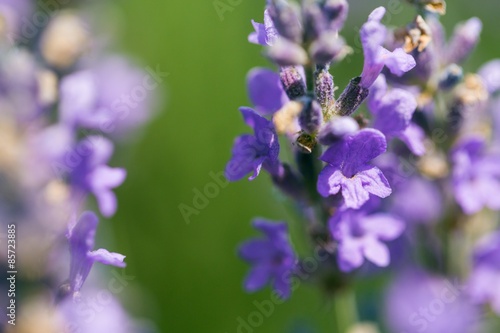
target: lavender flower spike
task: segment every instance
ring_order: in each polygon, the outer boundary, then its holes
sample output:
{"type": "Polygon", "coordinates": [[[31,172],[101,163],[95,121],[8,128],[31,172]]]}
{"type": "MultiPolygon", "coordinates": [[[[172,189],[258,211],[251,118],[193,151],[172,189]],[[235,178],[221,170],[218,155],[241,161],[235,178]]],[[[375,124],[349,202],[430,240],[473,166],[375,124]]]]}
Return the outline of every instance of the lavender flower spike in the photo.
{"type": "Polygon", "coordinates": [[[500,209],[500,170],[498,167],[500,164],[500,155],[494,155],[485,153],[486,145],[484,139],[474,136],[466,139],[460,143],[452,152],[452,159],[454,163],[453,176],[453,184],[455,197],[458,203],[466,214],[473,214],[479,212],[484,206],[494,210],[500,209]]]}
{"type": "Polygon", "coordinates": [[[318,177],[317,190],[322,196],[327,197],[341,192],[347,208],[360,208],[363,204],[367,202],[371,194],[384,198],[390,195],[392,191],[387,180],[380,169],[370,164],[370,161],[385,152],[387,148],[386,140],[383,134],[377,130],[371,129],[364,129],[352,135],[348,135],[344,137],[340,141],[333,143],[327,151],[321,156],[321,160],[329,164],[321,171],[318,177]]]}
{"type": "Polygon", "coordinates": [[[361,79],[360,86],[364,88],[369,88],[375,81],[378,76],[381,72],[386,65],[393,74],[400,76],[415,67],[416,63],[413,57],[405,52],[402,48],[398,48],[391,52],[386,49],[382,46],[385,41],[387,32],[385,26],[380,22],[386,11],[384,7],[379,7],[370,14],[367,22],[362,27],[360,31],[361,41],[363,46],[364,56],[364,64],[363,71],[361,75],[361,79]]]}
{"type": "Polygon", "coordinates": [[[253,221],[253,227],[265,234],[266,238],[254,239],[248,241],[241,245],[239,251],[239,255],[253,266],[245,280],[245,289],[249,292],[253,292],[263,288],[266,284],[272,280],[273,287],[280,296],[285,299],[289,297],[291,293],[291,286],[290,277],[296,265],[296,258],[293,250],[289,242],[287,224],[283,222],[275,223],[265,220],[257,219],[253,221]]]}
{"type": "Polygon", "coordinates": [[[254,135],[247,134],[241,136],[236,139],[233,147],[231,160],[228,163],[225,170],[225,176],[230,181],[236,181],[242,179],[247,173],[254,172],[248,180],[253,180],[259,175],[260,171],[263,166],[271,175],[278,174],[281,168],[278,158],[280,148],[277,135],[272,122],[259,115],[253,109],[244,106],[240,110],[246,124],[253,128],[254,135]]]}
{"type": "Polygon", "coordinates": [[[405,226],[403,222],[389,214],[381,213],[377,213],[371,214],[374,209],[377,205],[377,200],[372,199],[359,210],[341,208],[329,221],[329,226],[332,237],[338,242],[338,254],[337,258],[340,269],[346,273],[361,266],[364,262],[365,258],[376,265],[382,267],[388,266],[390,262],[390,254],[389,250],[383,241],[391,241],[397,238],[403,233],[405,226]]]}
{"type": "Polygon", "coordinates": [[[104,249],[100,249],[93,251],[95,235],[98,223],[98,217],[92,212],[87,211],[83,213],[77,223],[69,231],[67,236],[69,243],[71,258],[69,282],[71,291],[75,293],[79,292],[86,279],[89,274],[92,267],[95,262],[99,262],[106,265],[110,265],[124,268],[126,265],[123,261],[126,256],[116,253],[110,252],[104,249]]]}

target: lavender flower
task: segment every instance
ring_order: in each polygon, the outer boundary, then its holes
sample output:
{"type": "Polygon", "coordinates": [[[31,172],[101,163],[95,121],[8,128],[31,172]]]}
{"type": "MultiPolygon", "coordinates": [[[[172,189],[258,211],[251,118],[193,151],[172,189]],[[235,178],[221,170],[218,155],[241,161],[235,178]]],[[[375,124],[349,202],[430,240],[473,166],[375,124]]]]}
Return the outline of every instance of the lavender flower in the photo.
{"type": "Polygon", "coordinates": [[[317,189],[320,194],[325,197],[341,192],[344,199],[346,207],[356,209],[361,207],[364,203],[368,201],[370,194],[383,198],[388,197],[391,193],[391,189],[383,173],[376,167],[370,164],[371,160],[385,152],[387,147],[385,137],[379,131],[372,129],[364,129],[353,135],[345,136],[342,140],[331,145],[326,152],[322,155],[321,160],[328,164],[321,172],[318,177],[317,189]]]}
{"type": "Polygon", "coordinates": [[[373,127],[381,131],[388,139],[396,137],[405,142],[413,153],[417,155],[422,155],[425,151],[423,140],[424,135],[422,130],[415,124],[411,122],[412,117],[417,107],[417,103],[413,95],[409,92],[399,88],[388,89],[385,76],[380,75],[372,87],[368,105],[371,112],[375,116],[373,127]]]}
{"type": "Polygon", "coordinates": [[[236,181],[242,179],[247,173],[254,172],[249,180],[255,179],[259,174],[262,166],[271,174],[277,174],[280,168],[280,164],[278,159],[279,151],[279,142],[272,122],[259,115],[253,110],[249,108],[243,107],[240,110],[247,125],[253,128],[254,135],[245,134],[239,137],[235,140],[232,153],[232,157],[226,167],[225,174],[227,179],[231,181],[236,181]]]}
{"type": "Polygon", "coordinates": [[[269,46],[273,45],[275,41],[279,38],[278,32],[277,32],[272,19],[269,14],[269,10],[266,9],[264,12],[264,24],[258,23],[252,20],[252,24],[256,32],[252,32],[248,37],[248,41],[255,44],[259,44],[264,46],[269,45],[269,46]]]}
{"type": "Polygon", "coordinates": [[[452,153],[452,158],[454,163],[453,174],[453,185],[455,197],[458,203],[466,214],[473,214],[479,211],[484,207],[496,210],[500,209],[500,170],[498,166],[500,162],[500,156],[487,153],[485,140],[477,136],[467,138],[460,142],[454,149],[452,153]]]}
{"type": "Polygon", "coordinates": [[[496,231],[480,240],[474,251],[473,262],[474,267],[470,278],[468,282],[468,293],[476,304],[490,304],[494,312],[500,315],[500,289],[496,288],[500,282],[500,232],[496,231]]]}
{"type": "Polygon", "coordinates": [[[247,74],[247,84],[249,97],[255,107],[256,111],[262,115],[271,114],[282,108],[285,103],[289,100],[285,91],[281,83],[279,74],[267,69],[261,68],[254,68],[247,74]]]}
{"type": "Polygon", "coordinates": [[[412,56],[405,53],[402,48],[398,48],[391,52],[386,49],[382,46],[384,44],[386,36],[386,28],[380,23],[386,11],[384,7],[379,7],[370,14],[367,22],[362,27],[360,31],[361,40],[363,47],[365,60],[363,70],[361,76],[360,86],[364,88],[368,88],[373,84],[384,67],[387,66],[392,73],[399,76],[411,70],[416,64],[412,56]]]}
{"type": "Polygon", "coordinates": [[[376,265],[382,267],[388,266],[390,262],[390,253],[388,247],[383,243],[395,239],[403,233],[405,225],[401,220],[389,214],[376,212],[377,200],[372,199],[357,210],[353,209],[341,208],[329,221],[329,228],[333,238],[338,242],[338,249],[337,258],[340,270],[348,272],[360,267],[364,262],[365,258],[376,265]]]}
{"type": "Polygon", "coordinates": [[[99,262],[106,265],[110,265],[118,267],[125,267],[124,256],[120,254],[110,252],[104,249],[100,249],[93,251],[94,245],[94,240],[97,227],[99,221],[96,215],[91,212],[84,212],[74,226],[69,229],[67,237],[69,242],[71,257],[71,265],[69,278],[71,291],[75,293],[79,292],[89,274],[92,267],[95,262],[99,262]]]}
{"type": "Polygon", "coordinates": [[[291,293],[291,283],[290,279],[296,264],[295,255],[289,241],[288,232],[286,223],[281,222],[275,223],[266,220],[257,219],[253,221],[253,227],[265,234],[265,239],[259,238],[248,241],[240,246],[239,254],[242,258],[253,266],[245,280],[245,289],[251,293],[262,288],[268,283],[272,281],[273,287],[280,296],[285,299],[289,297],[291,293]]]}
{"type": "Polygon", "coordinates": [[[83,152],[83,156],[76,161],[76,166],[70,173],[71,184],[75,190],[76,194],[85,194],[90,193],[94,194],[97,199],[99,208],[102,214],[107,217],[113,216],[117,208],[116,198],[112,189],[122,184],[126,176],[126,170],[119,168],[112,168],[106,165],[112,154],[113,150],[113,146],[111,142],[104,138],[95,136],[91,136],[80,142],[76,147],[75,152],[83,152]]]}

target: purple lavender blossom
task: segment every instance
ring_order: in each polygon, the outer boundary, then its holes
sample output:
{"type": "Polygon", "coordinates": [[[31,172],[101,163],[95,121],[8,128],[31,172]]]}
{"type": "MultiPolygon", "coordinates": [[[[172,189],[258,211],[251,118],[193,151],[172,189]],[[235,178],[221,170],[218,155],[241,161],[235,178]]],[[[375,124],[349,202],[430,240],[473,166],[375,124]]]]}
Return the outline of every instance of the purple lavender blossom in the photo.
{"type": "Polygon", "coordinates": [[[360,208],[369,198],[371,194],[384,198],[391,194],[391,189],[387,180],[381,171],[370,163],[370,161],[385,152],[387,147],[386,139],[382,133],[374,129],[364,129],[352,135],[348,135],[344,137],[340,141],[333,143],[323,155],[320,159],[328,164],[321,172],[318,177],[317,189],[320,194],[325,197],[336,194],[341,191],[347,208],[360,208]]]}
{"type": "Polygon", "coordinates": [[[7,37],[13,40],[19,39],[19,34],[23,31],[20,31],[22,27],[23,19],[29,20],[28,16],[33,10],[33,5],[31,1],[27,0],[0,0],[0,14],[5,22],[7,29],[7,37]]]}
{"type": "Polygon", "coordinates": [[[398,88],[393,88],[389,90],[384,76],[380,75],[373,85],[369,96],[368,107],[374,117],[373,127],[381,131],[388,139],[396,137],[405,142],[411,151],[416,155],[422,155],[426,152],[423,140],[425,136],[422,130],[415,124],[411,122],[412,117],[417,107],[417,102],[413,94],[405,90],[398,88]]]}
{"type": "Polygon", "coordinates": [[[141,70],[131,65],[127,59],[118,57],[109,57],[96,64],[91,68],[73,73],[67,76],[62,80],[60,90],[60,112],[62,121],[72,127],[81,127],[100,130],[106,133],[120,134],[125,131],[133,129],[147,121],[151,115],[152,100],[151,91],[158,83],[141,70]]]}
{"type": "Polygon", "coordinates": [[[96,215],[91,212],[84,212],[76,224],[69,229],[67,237],[68,238],[71,257],[70,272],[69,278],[71,291],[75,293],[79,292],[89,274],[92,267],[95,262],[99,262],[106,265],[110,265],[118,267],[125,267],[124,256],[120,254],[110,252],[104,249],[100,249],[93,251],[94,245],[94,240],[97,227],[99,221],[96,215]]]}
{"type": "Polygon", "coordinates": [[[489,62],[484,65],[479,69],[478,73],[483,80],[489,93],[493,94],[497,93],[500,89],[500,59],[496,59],[489,62]]]}
{"type": "Polygon", "coordinates": [[[269,45],[269,46],[273,45],[275,41],[280,37],[275,27],[272,19],[269,14],[269,11],[266,9],[264,12],[264,24],[255,22],[256,21],[252,20],[252,24],[256,32],[252,32],[248,37],[248,41],[255,44],[259,44],[265,46],[269,45]]]}
{"type": "Polygon", "coordinates": [[[225,176],[230,181],[236,181],[241,179],[251,172],[254,174],[248,179],[253,181],[259,174],[263,166],[270,174],[277,174],[280,169],[280,164],[278,157],[280,148],[277,135],[272,122],[259,115],[253,109],[243,106],[240,110],[243,116],[245,123],[254,130],[254,135],[246,134],[241,136],[236,139],[233,147],[231,160],[228,163],[225,170],[225,176]]]}
{"type": "Polygon", "coordinates": [[[415,224],[425,224],[438,222],[442,214],[444,209],[442,205],[443,201],[443,196],[436,184],[421,177],[415,176],[400,184],[395,188],[394,193],[391,197],[391,212],[404,219],[404,221],[415,224]]]}
{"type": "Polygon", "coordinates": [[[454,164],[453,171],[453,185],[455,198],[463,210],[467,214],[473,214],[479,211],[485,207],[495,210],[500,209],[500,170],[498,166],[500,165],[500,155],[496,154],[487,153],[485,140],[477,136],[471,136],[460,142],[452,151],[452,159],[454,164]]]}
{"type": "Polygon", "coordinates": [[[249,97],[258,113],[263,115],[272,114],[281,108],[289,99],[282,85],[279,74],[271,70],[263,68],[254,68],[247,74],[247,84],[249,97]]]}
{"type": "Polygon", "coordinates": [[[468,284],[468,293],[476,304],[490,304],[493,310],[500,315],[500,288],[497,287],[500,285],[500,232],[497,231],[481,239],[475,249],[473,259],[473,269],[468,284]]]}
{"type": "Polygon", "coordinates": [[[110,217],[116,212],[117,206],[116,198],[112,190],[122,184],[126,176],[126,171],[121,168],[112,168],[106,165],[112,155],[113,149],[112,142],[102,137],[90,136],[77,144],[75,152],[82,154],[83,156],[77,158],[75,165],[70,174],[70,182],[77,194],[85,194],[90,193],[94,194],[97,200],[100,211],[106,217],[110,217]]]}
{"type": "Polygon", "coordinates": [[[474,17],[465,22],[457,25],[451,40],[450,41],[447,48],[447,63],[461,63],[467,59],[472,52],[479,41],[479,37],[482,30],[482,22],[478,18],[474,17]]]}
{"type": "Polygon", "coordinates": [[[241,245],[239,251],[239,256],[253,266],[246,278],[244,283],[245,289],[249,292],[254,292],[262,288],[268,283],[272,281],[273,287],[280,296],[285,299],[289,297],[291,293],[291,283],[290,278],[296,266],[296,258],[289,241],[287,224],[283,222],[274,223],[270,221],[260,219],[253,220],[253,227],[265,234],[265,238],[259,238],[250,240],[241,245]]]}
{"type": "Polygon", "coordinates": [[[360,87],[368,88],[373,84],[384,67],[387,66],[393,75],[400,76],[414,68],[416,64],[414,58],[410,55],[405,53],[402,48],[398,48],[391,52],[386,49],[382,46],[385,41],[387,33],[385,26],[380,23],[386,11],[384,7],[379,7],[370,14],[367,22],[362,27],[360,31],[361,41],[363,46],[364,56],[364,65],[361,77],[360,87]]]}
{"type": "Polygon", "coordinates": [[[339,268],[344,272],[349,272],[361,266],[364,262],[365,258],[376,265],[382,267],[388,266],[390,262],[390,253],[388,247],[384,242],[391,241],[399,237],[404,232],[405,224],[401,220],[389,214],[383,213],[376,213],[375,208],[379,205],[377,200],[371,199],[358,210],[342,207],[329,221],[329,228],[332,236],[338,243],[338,252],[337,257],[339,268]]]}
{"type": "Polygon", "coordinates": [[[476,325],[480,318],[479,310],[467,298],[461,287],[438,276],[433,276],[419,270],[409,270],[399,275],[392,283],[387,292],[385,310],[386,320],[391,332],[397,332],[418,333],[422,332],[431,333],[440,333],[444,332],[463,333],[479,332],[476,325]]]}

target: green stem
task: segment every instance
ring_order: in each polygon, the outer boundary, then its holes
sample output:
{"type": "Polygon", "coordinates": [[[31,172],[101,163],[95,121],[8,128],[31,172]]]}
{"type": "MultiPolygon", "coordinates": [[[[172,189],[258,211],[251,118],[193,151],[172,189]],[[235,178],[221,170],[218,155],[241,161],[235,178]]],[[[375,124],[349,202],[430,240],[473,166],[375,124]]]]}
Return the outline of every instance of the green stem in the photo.
{"type": "Polygon", "coordinates": [[[358,321],[358,316],[356,303],[356,299],[354,291],[350,288],[345,288],[347,289],[340,290],[334,295],[333,300],[334,313],[336,325],[336,333],[345,333],[352,326],[358,321]]]}

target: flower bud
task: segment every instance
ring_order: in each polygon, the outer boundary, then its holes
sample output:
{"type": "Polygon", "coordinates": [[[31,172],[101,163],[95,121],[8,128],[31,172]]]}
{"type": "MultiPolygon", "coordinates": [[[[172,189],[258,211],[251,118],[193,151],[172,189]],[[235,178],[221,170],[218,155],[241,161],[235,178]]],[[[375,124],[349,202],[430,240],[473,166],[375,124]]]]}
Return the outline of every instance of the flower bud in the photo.
{"type": "Polygon", "coordinates": [[[369,89],[364,88],[360,85],[361,77],[356,77],[351,80],[336,102],[335,105],[335,112],[337,115],[346,116],[350,115],[356,111],[369,94],[369,89]]]}
{"type": "Polygon", "coordinates": [[[300,67],[288,66],[286,67],[282,67],[280,73],[280,78],[283,85],[284,89],[290,100],[293,100],[297,98],[305,95],[306,91],[306,86],[303,78],[299,70],[300,67]]]}
{"type": "Polygon", "coordinates": [[[337,33],[333,32],[325,32],[315,41],[311,45],[309,52],[314,62],[321,65],[325,65],[331,63],[332,61],[337,62],[343,59],[349,52],[349,48],[346,47],[344,39],[342,37],[338,37],[337,33]]]}
{"type": "Polygon", "coordinates": [[[319,128],[323,123],[323,115],[321,107],[317,101],[312,98],[308,96],[304,96],[299,100],[303,106],[302,110],[299,116],[299,123],[302,130],[309,134],[315,134],[319,128]]]}
{"type": "Polygon", "coordinates": [[[459,64],[466,60],[472,52],[478,43],[480,34],[482,30],[482,22],[477,18],[473,17],[467,21],[456,26],[453,36],[449,44],[447,55],[448,63],[455,63],[459,64]]]}
{"type": "Polygon", "coordinates": [[[333,112],[333,107],[335,102],[334,93],[335,90],[333,76],[328,72],[328,67],[322,66],[318,66],[314,74],[315,76],[315,94],[317,99],[323,110],[323,113],[326,118],[333,112]]]}
{"type": "Polygon", "coordinates": [[[274,23],[274,25],[279,34],[285,38],[296,43],[302,43],[302,31],[300,15],[300,11],[297,5],[292,3],[289,3],[283,0],[272,1],[272,2],[269,6],[269,13],[274,23]]]}
{"type": "Polygon", "coordinates": [[[268,48],[267,52],[267,56],[274,62],[280,66],[287,66],[302,65],[307,63],[308,59],[307,53],[305,51],[302,47],[296,44],[285,39],[278,39],[273,45],[268,48]]]}

